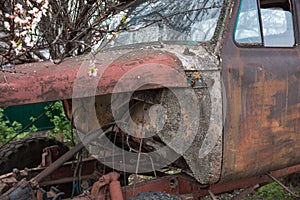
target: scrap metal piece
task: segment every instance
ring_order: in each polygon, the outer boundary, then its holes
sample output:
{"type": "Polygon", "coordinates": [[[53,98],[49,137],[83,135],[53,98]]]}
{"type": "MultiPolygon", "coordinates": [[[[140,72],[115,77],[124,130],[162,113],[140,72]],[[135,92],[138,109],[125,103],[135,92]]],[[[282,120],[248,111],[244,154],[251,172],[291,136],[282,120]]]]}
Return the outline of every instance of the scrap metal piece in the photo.
{"type": "MultiPolygon", "coordinates": [[[[62,166],[65,162],[69,160],[86,145],[93,141],[95,138],[102,137],[105,135],[105,131],[99,135],[99,130],[94,130],[86,135],[86,136],[82,142],[78,143],[75,147],[66,153],[58,159],[43,171],[39,174],[30,180],[30,181],[33,185],[34,186],[38,186],[45,178],[51,174],[56,170],[62,166]]],[[[101,130],[108,130],[109,126],[110,125],[105,125],[107,126],[103,126],[101,130]]]]}
{"type": "Polygon", "coordinates": [[[109,185],[110,196],[110,199],[115,200],[123,200],[123,196],[122,194],[120,182],[119,183],[118,179],[120,175],[119,174],[115,172],[111,172],[111,173],[104,175],[95,183],[94,184],[91,191],[91,198],[97,200],[106,200],[106,191],[109,185]]]}
{"type": "Polygon", "coordinates": [[[43,149],[42,160],[40,167],[44,167],[48,166],[56,160],[58,159],[59,155],[59,146],[57,145],[53,145],[55,146],[51,146],[43,149]]]}

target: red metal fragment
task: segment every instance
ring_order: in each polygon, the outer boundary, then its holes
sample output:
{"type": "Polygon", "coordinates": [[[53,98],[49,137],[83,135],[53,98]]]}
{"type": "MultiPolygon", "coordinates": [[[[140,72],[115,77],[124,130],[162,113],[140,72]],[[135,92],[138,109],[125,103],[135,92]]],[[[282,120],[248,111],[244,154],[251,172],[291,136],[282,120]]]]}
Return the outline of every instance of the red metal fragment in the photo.
{"type": "Polygon", "coordinates": [[[111,173],[104,175],[93,185],[91,193],[91,197],[96,200],[106,200],[106,192],[109,185],[110,195],[110,199],[117,200],[123,200],[123,199],[120,182],[119,183],[118,179],[120,175],[119,174],[115,172],[111,172],[111,173]]]}
{"type": "Polygon", "coordinates": [[[110,194],[110,198],[114,200],[123,200],[122,190],[121,189],[121,185],[119,181],[118,180],[118,179],[120,175],[114,172],[115,173],[111,173],[111,181],[109,185],[110,194]]]}

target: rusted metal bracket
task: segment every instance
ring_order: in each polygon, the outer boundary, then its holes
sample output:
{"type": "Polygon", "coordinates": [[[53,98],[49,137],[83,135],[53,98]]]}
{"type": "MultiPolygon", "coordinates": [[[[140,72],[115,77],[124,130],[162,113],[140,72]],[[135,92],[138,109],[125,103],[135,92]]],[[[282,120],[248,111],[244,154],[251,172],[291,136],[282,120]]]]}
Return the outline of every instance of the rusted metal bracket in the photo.
{"type": "Polygon", "coordinates": [[[43,149],[42,160],[41,165],[39,166],[43,167],[46,167],[50,165],[52,163],[59,158],[59,146],[57,145],[53,145],[55,146],[51,146],[43,149]]]}
{"type": "Polygon", "coordinates": [[[108,199],[115,200],[123,200],[123,197],[120,183],[118,179],[120,175],[116,172],[112,172],[102,176],[98,181],[94,183],[90,194],[82,197],[78,197],[72,199],[74,200],[110,200],[108,199]],[[107,190],[109,187],[109,197],[107,194],[107,190]]]}
{"type": "Polygon", "coordinates": [[[123,196],[122,194],[120,182],[119,183],[118,179],[120,175],[119,174],[115,172],[112,172],[108,174],[101,177],[98,182],[94,183],[91,193],[95,200],[106,200],[106,194],[107,186],[109,186],[110,195],[110,199],[117,200],[123,200],[123,196]]]}

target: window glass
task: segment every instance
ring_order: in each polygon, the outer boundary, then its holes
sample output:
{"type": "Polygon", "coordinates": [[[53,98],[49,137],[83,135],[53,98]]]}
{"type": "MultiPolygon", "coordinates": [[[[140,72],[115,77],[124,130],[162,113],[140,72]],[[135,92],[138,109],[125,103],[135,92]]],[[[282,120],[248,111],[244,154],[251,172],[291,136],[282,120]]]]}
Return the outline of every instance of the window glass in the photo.
{"type": "Polygon", "coordinates": [[[255,44],[261,44],[262,42],[260,30],[258,10],[256,0],[243,0],[240,7],[239,14],[235,31],[235,39],[238,43],[243,44],[250,44],[248,43],[255,44]]]}
{"type": "Polygon", "coordinates": [[[290,11],[286,11],[281,8],[265,8],[261,9],[261,14],[263,30],[264,40],[264,46],[269,47],[271,46],[290,47],[294,46],[295,43],[293,27],[292,15],[290,11]]]}
{"type": "Polygon", "coordinates": [[[295,45],[294,29],[293,24],[293,19],[291,10],[291,6],[288,1],[284,1],[280,2],[280,0],[275,2],[262,0],[259,1],[255,0],[242,0],[237,21],[234,37],[236,42],[243,45],[256,45],[258,44],[267,47],[291,47],[295,45]],[[261,3],[258,7],[257,2],[261,3]],[[261,32],[260,28],[261,26],[263,30],[261,32]]]}
{"type": "MultiPolygon", "coordinates": [[[[224,0],[150,0],[148,1],[136,1],[131,8],[126,11],[126,20],[122,26],[124,31],[121,30],[117,37],[113,40],[115,42],[108,44],[114,46],[119,46],[131,44],[162,41],[190,41],[205,42],[211,40],[216,29],[219,17],[223,4],[224,0]]],[[[122,20],[122,17],[114,16],[109,29],[114,30],[118,26],[122,20]]]]}

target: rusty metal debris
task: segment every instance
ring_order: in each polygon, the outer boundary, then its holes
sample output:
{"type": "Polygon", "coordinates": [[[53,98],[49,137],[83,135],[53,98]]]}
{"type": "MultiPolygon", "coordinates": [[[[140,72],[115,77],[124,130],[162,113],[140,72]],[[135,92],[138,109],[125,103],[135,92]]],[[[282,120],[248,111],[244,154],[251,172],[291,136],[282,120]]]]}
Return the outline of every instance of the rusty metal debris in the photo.
{"type": "MultiPolygon", "coordinates": [[[[92,141],[99,137],[102,137],[106,134],[101,131],[99,136],[99,130],[95,130],[90,133],[88,133],[83,141],[79,143],[72,149],[66,153],[54,162],[52,164],[39,174],[30,180],[31,183],[35,186],[36,186],[41,182],[47,177],[53,173],[53,172],[59,168],[66,162],[69,160],[86,145],[90,143],[92,141]]],[[[107,124],[104,128],[103,126],[101,130],[107,130],[109,127],[107,124]]]]}
{"type": "Polygon", "coordinates": [[[92,188],[90,193],[88,194],[72,198],[75,200],[110,200],[108,199],[115,200],[123,200],[123,196],[120,183],[118,180],[120,176],[117,172],[111,172],[99,178],[99,180],[93,184],[92,188]],[[107,193],[109,190],[109,194],[107,193]]]}
{"type": "Polygon", "coordinates": [[[111,172],[113,173],[110,173],[101,177],[98,182],[94,183],[93,188],[92,186],[91,194],[93,197],[93,198],[101,200],[105,200],[107,186],[109,186],[110,195],[110,199],[117,200],[123,200],[123,199],[120,182],[118,181],[119,175],[119,174],[115,172],[111,172]]]}
{"type": "Polygon", "coordinates": [[[41,165],[39,166],[44,167],[48,166],[56,160],[58,159],[59,155],[59,146],[55,145],[55,146],[48,147],[44,149],[43,148],[42,160],[41,165]]]}

